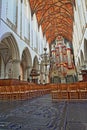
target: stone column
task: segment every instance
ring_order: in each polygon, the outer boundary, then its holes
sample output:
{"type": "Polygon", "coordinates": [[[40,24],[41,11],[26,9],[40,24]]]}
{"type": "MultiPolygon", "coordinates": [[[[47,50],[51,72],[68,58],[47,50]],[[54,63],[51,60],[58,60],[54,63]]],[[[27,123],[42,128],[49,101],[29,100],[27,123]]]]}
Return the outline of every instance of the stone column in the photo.
{"type": "Polygon", "coordinates": [[[28,70],[24,69],[23,80],[26,81],[27,81],[27,71],[28,70]]]}
{"type": "Polygon", "coordinates": [[[27,66],[26,69],[27,76],[27,80],[30,80],[30,73],[32,69],[32,67],[31,66],[27,66]]]}
{"type": "Polygon", "coordinates": [[[13,79],[19,79],[20,71],[20,60],[15,59],[14,61],[13,59],[13,79]]]}

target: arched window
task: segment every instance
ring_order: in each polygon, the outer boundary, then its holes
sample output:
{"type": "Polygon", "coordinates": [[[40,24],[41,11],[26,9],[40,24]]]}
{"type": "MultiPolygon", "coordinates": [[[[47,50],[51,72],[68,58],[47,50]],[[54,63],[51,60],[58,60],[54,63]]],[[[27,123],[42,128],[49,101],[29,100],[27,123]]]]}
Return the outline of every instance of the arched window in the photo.
{"type": "Polygon", "coordinates": [[[15,25],[18,23],[16,23],[17,19],[16,21],[17,17],[17,0],[8,0],[7,5],[7,17],[10,22],[15,25]]]}

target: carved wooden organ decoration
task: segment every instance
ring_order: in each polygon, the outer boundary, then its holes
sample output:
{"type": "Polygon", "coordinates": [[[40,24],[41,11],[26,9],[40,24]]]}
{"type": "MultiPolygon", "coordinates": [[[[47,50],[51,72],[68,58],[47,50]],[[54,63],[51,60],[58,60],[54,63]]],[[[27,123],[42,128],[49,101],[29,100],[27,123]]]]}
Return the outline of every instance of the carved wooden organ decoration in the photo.
{"type": "Polygon", "coordinates": [[[61,76],[64,77],[67,75],[67,71],[71,69],[74,69],[74,65],[73,58],[72,49],[70,45],[71,43],[70,44],[67,40],[65,43],[65,39],[61,36],[58,36],[55,41],[56,42],[52,44],[51,47],[51,70],[54,71],[58,71],[57,75],[61,77],[61,76]]]}

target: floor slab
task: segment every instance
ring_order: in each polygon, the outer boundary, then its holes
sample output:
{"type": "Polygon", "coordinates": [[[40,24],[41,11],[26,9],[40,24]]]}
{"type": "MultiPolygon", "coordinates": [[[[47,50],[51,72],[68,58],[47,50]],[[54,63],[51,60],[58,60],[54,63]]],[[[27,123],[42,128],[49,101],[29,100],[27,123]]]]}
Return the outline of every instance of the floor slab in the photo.
{"type": "Polygon", "coordinates": [[[64,117],[65,110],[66,104],[64,101],[60,102],[52,102],[51,95],[46,95],[44,96],[30,100],[23,101],[3,102],[1,100],[0,105],[0,130],[59,130],[63,127],[64,117]]]}

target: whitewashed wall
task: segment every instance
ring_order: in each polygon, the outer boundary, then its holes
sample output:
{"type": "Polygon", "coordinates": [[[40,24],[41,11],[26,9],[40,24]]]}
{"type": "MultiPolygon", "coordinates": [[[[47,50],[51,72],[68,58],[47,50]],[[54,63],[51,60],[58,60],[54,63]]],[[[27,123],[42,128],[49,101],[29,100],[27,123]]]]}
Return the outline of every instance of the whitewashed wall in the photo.
{"type": "Polygon", "coordinates": [[[22,53],[22,52],[25,47],[28,47],[30,52],[32,56],[32,59],[36,54],[38,58],[40,53],[41,54],[43,52],[43,48],[46,46],[48,46],[49,47],[46,42],[46,38],[43,37],[43,35],[41,27],[40,26],[38,30],[38,25],[37,20],[35,14],[32,20],[31,13],[31,11],[29,3],[26,4],[22,2],[21,4],[21,0],[0,0],[0,8],[2,5],[1,12],[0,10],[1,15],[0,22],[1,22],[0,29],[1,30],[0,33],[0,40],[2,40],[3,36],[8,32],[13,34],[17,41],[18,46],[20,51],[20,58],[22,53]],[[27,44],[25,40],[25,39],[29,40],[27,44]],[[13,24],[15,28],[15,31],[12,27],[13,24]],[[11,23],[10,24],[8,23],[8,19],[11,23]],[[26,13],[25,14],[25,9],[28,12],[26,13]],[[18,2],[17,5],[16,7],[16,2],[18,2]],[[12,25],[9,25],[11,24],[12,22],[12,25]],[[17,8],[17,13],[16,11],[17,8]],[[37,49],[37,53],[36,51],[37,49]]]}
{"type": "Polygon", "coordinates": [[[73,33],[73,43],[74,53],[76,66],[78,63],[78,58],[79,58],[81,62],[81,56],[80,58],[81,49],[84,55],[84,39],[87,39],[87,33],[86,29],[87,19],[87,12],[86,5],[85,1],[81,0],[77,0],[76,3],[76,8],[74,10],[74,26],[73,30],[74,28],[73,33]]]}

